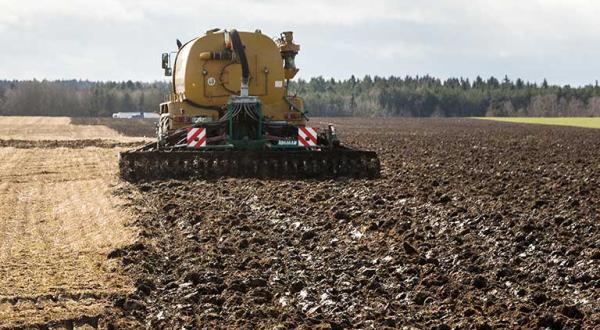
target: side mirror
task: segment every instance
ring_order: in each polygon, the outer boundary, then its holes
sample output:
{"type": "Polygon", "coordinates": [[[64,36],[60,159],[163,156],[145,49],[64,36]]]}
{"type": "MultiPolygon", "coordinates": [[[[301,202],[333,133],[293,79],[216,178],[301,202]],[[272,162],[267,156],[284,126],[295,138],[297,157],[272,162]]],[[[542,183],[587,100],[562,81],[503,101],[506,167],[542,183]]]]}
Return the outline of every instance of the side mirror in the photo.
{"type": "Polygon", "coordinates": [[[172,69],[170,68],[165,68],[164,75],[167,76],[171,76],[172,74],[172,69]]]}
{"type": "Polygon", "coordinates": [[[165,69],[169,68],[169,53],[163,53],[162,56],[162,68],[165,69]]]}

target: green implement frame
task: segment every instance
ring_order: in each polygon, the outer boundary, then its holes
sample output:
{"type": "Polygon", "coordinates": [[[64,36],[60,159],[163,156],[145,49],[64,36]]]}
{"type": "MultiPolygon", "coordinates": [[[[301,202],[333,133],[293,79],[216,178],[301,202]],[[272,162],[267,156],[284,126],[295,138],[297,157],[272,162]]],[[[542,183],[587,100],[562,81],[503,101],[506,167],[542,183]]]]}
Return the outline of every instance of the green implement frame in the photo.
{"type": "Polygon", "coordinates": [[[193,126],[215,129],[215,124],[220,130],[221,138],[198,149],[190,148],[188,144],[176,141],[186,141],[186,130],[182,129],[168,136],[165,141],[173,143],[159,146],[155,143],[151,143],[134,150],[120,153],[119,164],[121,178],[130,181],[141,181],[174,178],[191,178],[250,177],[281,179],[301,179],[305,178],[324,179],[343,177],[375,179],[380,176],[380,162],[375,152],[357,150],[339,145],[334,129],[330,125],[328,134],[321,134],[317,140],[317,146],[308,148],[300,145],[273,143],[280,140],[269,135],[271,127],[284,128],[283,141],[291,141],[296,138],[296,127],[286,123],[279,124],[265,121],[258,98],[250,96],[231,96],[226,112],[219,122],[200,124],[193,126]]]}

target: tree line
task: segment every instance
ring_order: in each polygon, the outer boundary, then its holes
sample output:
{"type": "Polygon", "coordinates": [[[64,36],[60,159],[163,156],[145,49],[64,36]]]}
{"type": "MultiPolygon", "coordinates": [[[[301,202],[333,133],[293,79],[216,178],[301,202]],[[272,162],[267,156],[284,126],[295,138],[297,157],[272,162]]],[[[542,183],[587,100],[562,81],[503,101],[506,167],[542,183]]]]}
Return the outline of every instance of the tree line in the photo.
{"type": "MultiPolygon", "coordinates": [[[[441,117],[494,116],[600,116],[600,88],[597,83],[578,87],[551,85],[545,80],[540,84],[527,82],[520,79],[512,80],[506,77],[500,80],[494,77],[486,79],[478,77],[472,81],[464,78],[452,78],[444,80],[428,76],[406,77],[372,77],[368,75],[360,79],[352,76],[348,79],[340,80],[317,77],[306,80],[301,79],[290,83],[289,90],[305,99],[305,108],[311,116],[405,116],[424,117],[437,116],[441,117]]],[[[116,112],[154,112],[169,93],[170,87],[168,82],[95,82],[78,80],[44,81],[0,81],[0,115],[24,115],[85,117],[108,116],[116,112]]]]}
{"type": "Polygon", "coordinates": [[[169,91],[168,84],[161,82],[148,83],[127,81],[128,82],[95,82],[78,80],[44,81],[6,81],[0,81],[0,115],[68,116],[73,117],[102,117],[111,116],[116,112],[156,112],[159,103],[163,102],[169,91]]]}
{"type": "Polygon", "coordinates": [[[346,80],[325,79],[320,77],[299,81],[293,84],[293,90],[304,98],[307,109],[315,116],[405,116],[424,117],[437,116],[441,117],[492,116],[600,116],[600,88],[597,83],[579,87],[549,85],[546,79],[540,84],[526,82],[521,79],[512,80],[505,76],[502,80],[492,77],[485,80],[478,76],[474,81],[462,78],[452,78],[444,80],[428,76],[416,77],[396,77],[392,76],[387,78],[366,76],[360,80],[353,76],[346,80]]]}

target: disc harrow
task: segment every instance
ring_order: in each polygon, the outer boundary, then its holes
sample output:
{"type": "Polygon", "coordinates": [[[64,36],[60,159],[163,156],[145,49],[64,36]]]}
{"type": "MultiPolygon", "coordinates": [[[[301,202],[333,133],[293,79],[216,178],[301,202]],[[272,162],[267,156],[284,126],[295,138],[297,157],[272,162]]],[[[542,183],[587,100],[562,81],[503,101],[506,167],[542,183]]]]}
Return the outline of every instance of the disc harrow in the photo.
{"type": "Polygon", "coordinates": [[[328,179],[341,177],[374,179],[380,177],[380,164],[376,152],[355,150],[347,148],[339,148],[332,150],[272,151],[234,151],[230,150],[208,151],[191,151],[137,150],[120,153],[119,165],[121,178],[131,182],[156,180],[172,178],[194,178],[205,179],[225,177],[242,177],[284,179],[302,179],[307,178],[328,179]]]}

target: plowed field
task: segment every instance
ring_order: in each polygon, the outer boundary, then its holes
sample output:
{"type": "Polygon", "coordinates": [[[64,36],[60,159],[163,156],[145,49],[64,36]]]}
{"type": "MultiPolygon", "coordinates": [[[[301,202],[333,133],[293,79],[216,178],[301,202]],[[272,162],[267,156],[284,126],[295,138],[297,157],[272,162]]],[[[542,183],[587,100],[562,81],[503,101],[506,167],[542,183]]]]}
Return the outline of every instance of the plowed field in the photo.
{"type": "Polygon", "coordinates": [[[383,178],[374,181],[360,180],[302,181],[237,179],[147,182],[120,191],[120,197],[128,199],[136,216],[133,223],[141,232],[135,244],[111,253],[135,282],[136,292],[113,302],[118,309],[110,321],[122,327],[177,328],[403,328],[539,328],[564,329],[600,327],[600,181],[600,131],[578,128],[512,124],[460,119],[393,119],[387,120],[319,119],[315,122],[336,122],[343,142],[379,152],[383,167],[383,178]]]}

